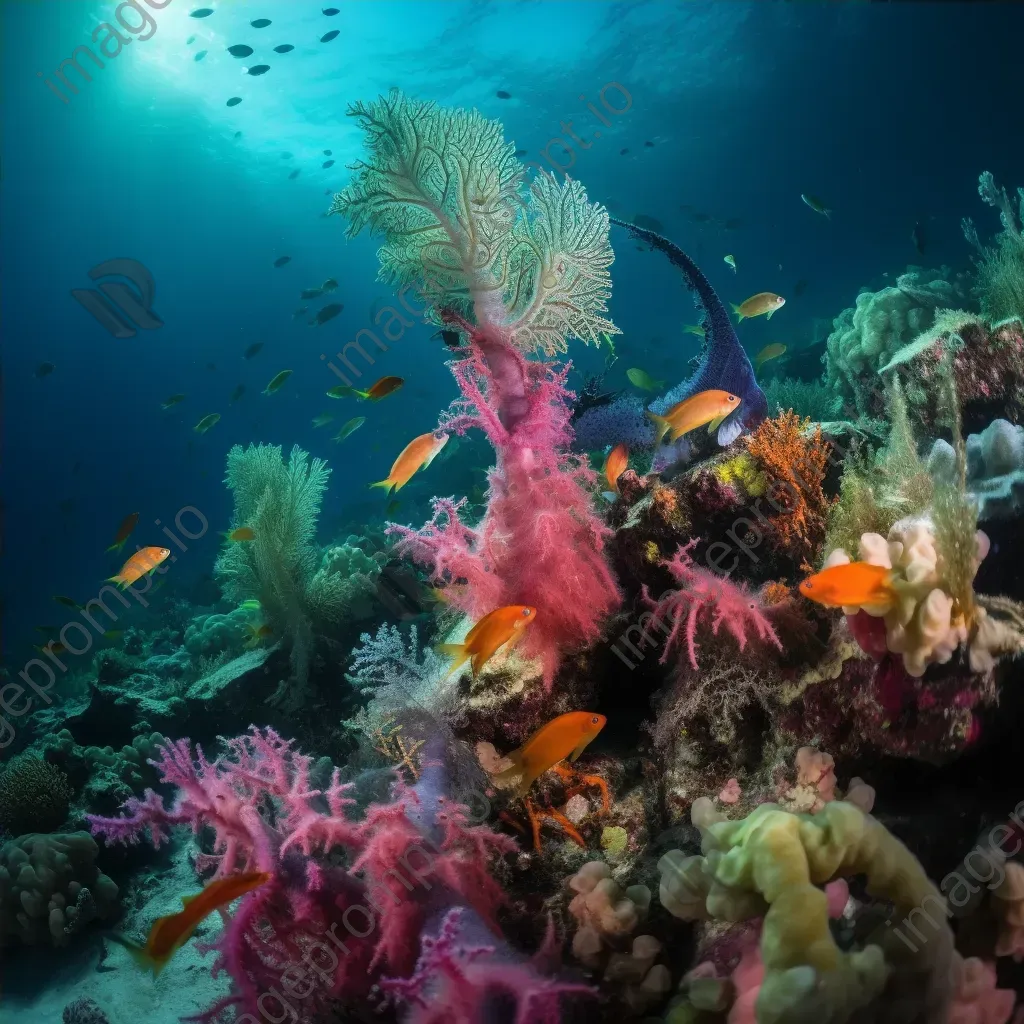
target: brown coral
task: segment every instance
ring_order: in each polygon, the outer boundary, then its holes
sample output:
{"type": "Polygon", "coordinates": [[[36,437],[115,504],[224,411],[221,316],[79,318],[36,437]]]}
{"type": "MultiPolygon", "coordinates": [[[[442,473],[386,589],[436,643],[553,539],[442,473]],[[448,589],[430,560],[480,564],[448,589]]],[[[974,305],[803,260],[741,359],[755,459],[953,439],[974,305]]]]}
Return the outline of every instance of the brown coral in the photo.
{"type": "Polygon", "coordinates": [[[824,540],[826,515],[831,503],[824,493],[823,484],[831,447],[823,438],[820,427],[810,428],[810,419],[803,420],[790,409],[762,422],[747,439],[748,450],[770,481],[767,493],[769,503],[778,513],[767,518],[779,537],[779,546],[788,554],[807,562],[813,561],[824,540]]]}
{"type": "Polygon", "coordinates": [[[47,762],[33,757],[21,757],[13,760],[0,777],[0,825],[14,837],[30,833],[47,833],[59,828],[67,817],[72,793],[66,774],[47,762]]]}

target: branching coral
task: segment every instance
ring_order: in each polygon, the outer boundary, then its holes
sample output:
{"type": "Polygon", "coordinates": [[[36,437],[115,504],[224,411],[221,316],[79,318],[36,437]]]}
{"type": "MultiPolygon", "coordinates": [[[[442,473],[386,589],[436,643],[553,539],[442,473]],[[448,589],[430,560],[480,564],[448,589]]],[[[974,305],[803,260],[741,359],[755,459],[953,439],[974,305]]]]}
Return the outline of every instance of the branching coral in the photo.
{"type": "Polygon", "coordinates": [[[125,804],[126,817],[89,819],[93,832],[112,842],[134,842],[147,829],[155,846],[164,843],[172,826],[186,823],[197,833],[206,826],[214,831],[213,853],[195,855],[196,869],[222,877],[237,871],[260,870],[274,874],[271,881],[246,897],[215,942],[218,957],[213,971],[230,975],[235,989],[196,1019],[210,1023],[228,1008],[258,1016],[263,994],[281,987],[284,975],[305,963],[322,983],[312,985],[308,1013],[328,1014],[338,1001],[364,999],[383,968],[400,975],[413,971],[420,934],[430,913],[448,906],[462,906],[498,936],[495,913],[506,897],[487,869],[492,859],[516,848],[512,841],[468,820],[466,810],[437,794],[434,774],[411,790],[398,783],[395,803],[370,805],[361,821],[346,816],[354,801],[335,769],[325,789],[315,788],[310,776],[313,761],[269,729],[252,728],[248,734],[227,742],[227,753],[211,762],[185,739],[164,746],[158,766],[162,782],[178,787],[178,797],[170,808],[151,790],[125,804]],[[346,854],[348,867],[339,867],[338,854],[346,854]],[[338,925],[344,925],[348,934],[336,935],[338,925]]]}
{"type": "Polygon", "coordinates": [[[48,762],[31,756],[22,756],[12,760],[0,774],[0,827],[15,837],[32,832],[47,833],[59,828],[67,818],[72,791],[65,774],[48,762]]]}
{"type": "Polygon", "coordinates": [[[822,437],[820,427],[814,427],[809,433],[810,420],[801,421],[793,411],[785,411],[774,418],[763,421],[746,440],[748,451],[770,481],[769,490],[773,506],[780,511],[769,519],[779,538],[780,546],[792,556],[808,561],[813,559],[824,539],[826,517],[830,504],[822,487],[831,447],[822,437]]]}
{"type": "Polygon", "coordinates": [[[721,625],[734,637],[741,651],[745,650],[749,631],[755,632],[760,640],[770,642],[781,651],[782,645],[758,598],[746,588],[695,564],[690,554],[698,541],[692,538],[688,543],[679,547],[672,559],[662,563],[680,585],[680,589],[666,592],[657,600],[651,598],[645,584],[643,588],[644,600],[653,613],[643,631],[648,632],[652,624],[664,634],[667,622],[671,623],[660,662],[665,663],[673,651],[685,641],[688,660],[693,670],[698,668],[696,633],[699,620],[703,618],[717,637],[721,625]]]}
{"type": "MultiPolygon", "coordinates": [[[[253,541],[229,544],[219,555],[214,569],[228,599],[238,603],[256,598],[275,636],[286,638],[290,645],[293,676],[288,700],[298,701],[307,681],[315,626],[325,627],[338,621],[354,595],[363,591],[368,583],[362,576],[339,572],[348,562],[336,563],[337,556],[330,552],[319,568],[320,553],[314,542],[316,523],[330,471],[322,459],[308,460],[308,454],[295,445],[285,465],[280,446],[250,445],[245,449],[236,445],[228,453],[226,482],[235,495],[235,510],[231,528],[247,526],[255,532],[253,541]]],[[[282,698],[288,690],[283,682],[277,696],[282,698]]]]}
{"type": "Polygon", "coordinates": [[[494,327],[473,332],[473,354],[452,367],[463,396],[443,421],[445,429],[460,435],[472,427],[483,429],[497,451],[500,465],[491,471],[487,513],[475,529],[461,522],[462,502],[436,498],[433,521],[418,532],[396,526],[388,530],[399,537],[398,549],[428,566],[438,583],[466,582],[453,593],[451,603],[476,621],[499,606],[525,603],[538,611],[519,648],[526,657],[541,657],[545,684],[549,689],[566,650],[596,641],[604,618],[619,605],[620,597],[602,551],[610,532],[591,510],[591,494],[597,478],[586,462],[566,453],[569,437],[564,370],[526,361],[494,327]]]}
{"type": "Polygon", "coordinates": [[[514,155],[514,144],[504,142],[501,123],[484,119],[478,112],[439,108],[436,104],[409,99],[396,89],[374,102],[354,104],[348,111],[365,132],[370,158],[354,165],[358,177],[335,197],[330,211],[348,217],[351,237],[366,227],[387,237],[380,253],[380,279],[405,286],[422,281],[422,294],[438,317],[440,306],[454,309],[467,317],[473,312],[478,322],[504,326],[522,349],[550,354],[564,350],[567,335],[598,343],[601,332],[619,333],[603,315],[610,292],[608,269],[614,257],[608,241],[608,218],[602,207],[590,204],[580,183],[568,179],[560,186],[552,175],[542,171],[532,183],[526,200],[521,196],[524,172],[514,155]]]}

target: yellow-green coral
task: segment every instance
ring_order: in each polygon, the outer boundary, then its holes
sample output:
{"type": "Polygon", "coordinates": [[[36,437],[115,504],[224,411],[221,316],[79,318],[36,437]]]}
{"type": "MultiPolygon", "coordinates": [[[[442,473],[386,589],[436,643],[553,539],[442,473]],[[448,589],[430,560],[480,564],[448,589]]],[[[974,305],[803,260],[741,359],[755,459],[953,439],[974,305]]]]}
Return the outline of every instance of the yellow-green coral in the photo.
{"type": "Polygon", "coordinates": [[[628,842],[628,835],[625,829],[620,826],[608,826],[603,829],[600,842],[602,847],[611,858],[619,857],[626,849],[628,842]]]}
{"type": "Polygon", "coordinates": [[[953,936],[945,922],[946,905],[912,853],[877,821],[848,802],[833,801],[815,815],[793,814],[774,804],[763,804],[741,821],[711,821],[702,828],[702,857],[685,857],[678,849],[660,859],[662,905],[678,918],[740,921],[764,915],[760,947],[765,973],[755,1007],[757,1024],[840,1023],[881,996],[892,970],[911,964],[911,969],[920,970],[926,965],[932,971],[928,997],[942,1003],[953,936]],[[830,933],[825,884],[837,878],[865,875],[868,895],[892,904],[910,922],[931,903],[937,915],[923,960],[914,961],[880,928],[862,949],[843,952],[830,933]]]}
{"type": "Polygon", "coordinates": [[[758,497],[764,494],[767,488],[767,480],[765,474],[760,470],[752,457],[746,452],[741,452],[733,457],[719,463],[712,468],[713,475],[723,485],[736,487],[747,497],[758,497]]]}

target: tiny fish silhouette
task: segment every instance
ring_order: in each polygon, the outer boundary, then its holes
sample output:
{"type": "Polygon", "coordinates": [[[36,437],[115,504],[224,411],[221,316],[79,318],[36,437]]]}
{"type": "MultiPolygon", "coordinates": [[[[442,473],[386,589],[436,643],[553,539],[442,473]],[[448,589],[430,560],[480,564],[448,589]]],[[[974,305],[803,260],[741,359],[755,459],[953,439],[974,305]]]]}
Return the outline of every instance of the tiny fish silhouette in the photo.
{"type": "Polygon", "coordinates": [[[234,107],[242,102],[242,98],[236,96],[228,99],[226,103],[227,107],[234,107]]]}
{"type": "Polygon", "coordinates": [[[285,265],[292,260],[290,256],[282,256],[274,261],[274,267],[277,268],[281,267],[285,265]]]}
{"type": "Polygon", "coordinates": [[[270,70],[270,66],[266,64],[259,64],[261,65],[256,65],[249,68],[247,73],[251,76],[261,76],[270,70]]]}
{"type": "Polygon", "coordinates": [[[332,30],[323,35],[320,39],[321,42],[328,42],[334,39],[340,34],[340,30],[332,30]]]}
{"type": "Polygon", "coordinates": [[[204,59],[208,52],[207,50],[201,50],[196,53],[194,57],[194,61],[197,62],[201,61],[204,59]]]}
{"type": "Polygon", "coordinates": [[[274,52],[281,54],[287,53],[293,50],[294,46],[290,44],[281,44],[281,45],[274,47],[274,52]]]}
{"type": "Polygon", "coordinates": [[[249,56],[254,52],[253,48],[244,44],[236,44],[227,48],[227,51],[233,56],[237,58],[241,58],[249,56]]]}
{"type": "Polygon", "coordinates": [[[252,27],[259,29],[267,27],[272,23],[270,19],[265,18],[262,18],[251,21],[250,23],[252,27]]]}
{"type": "MultiPolygon", "coordinates": [[[[205,18],[214,13],[213,9],[209,8],[201,8],[190,12],[190,17],[198,19],[205,18]]],[[[195,39],[194,35],[191,39],[195,39]]]]}
{"type": "Polygon", "coordinates": [[[510,99],[512,98],[511,93],[505,90],[497,90],[495,94],[497,98],[504,100],[510,99]]]}

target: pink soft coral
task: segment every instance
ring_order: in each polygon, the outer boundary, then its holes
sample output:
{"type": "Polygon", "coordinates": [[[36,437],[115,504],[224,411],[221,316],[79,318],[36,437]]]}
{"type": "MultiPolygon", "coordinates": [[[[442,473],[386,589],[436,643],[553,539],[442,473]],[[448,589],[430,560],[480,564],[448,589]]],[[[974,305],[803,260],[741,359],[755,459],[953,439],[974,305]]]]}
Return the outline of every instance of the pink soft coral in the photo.
{"type": "Polygon", "coordinates": [[[495,913],[506,897],[486,869],[495,856],[517,849],[513,841],[482,826],[470,826],[463,806],[448,804],[428,822],[436,840],[425,837],[410,818],[422,812],[418,793],[398,783],[395,803],[370,805],[362,821],[349,820],[345,812],[353,802],[336,768],[326,789],[313,788],[310,777],[311,760],[271,730],[252,727],[247,734],[227,742],[227,753],[211,763],[198,748],[194,760],[188,739],[166,744],[157,762],[162,782],[178,786],[179,794],[170,810],[152,790],[126,804],[127,818],[89,817],[93,832],[115,842],[134,842],[147,829],[155,846],[166,840],[169,826],[188,823],[196,833],[206,826],[214,831],[213,853],[196,855],[199,871],[213,867],[215,877],[253,868],[273,873],[271,882],[247,896],[216,941],[215,973],[229,973],[235,990],[196,1019],[211,1022],[229,1006],[258,1018],[264,993],[279,992],[289,967],[304,965],[319,978],[303,1007],[311,1014],[328,1011],[333,1001],[365,998],[382,966],[400,975],[413,970],[428,910],[447,905],[465,905],[496,932],[495,913]],[[350,867],[339,866],[336,855],[346,854],[350,867]]]}
{"type": "Polygon", "coordinates": [[[471,335],[471,356],[450,365],[463,396],[440,422],[444,430],[462,435],[471,428],[482,429],[496,450],[498,465],[490,472],[487,512],[475,529],[460,521],[461,500],[435,499],[434,519],[419,532],[395,525],[388,530],[400,537],[398,548],[429,567],[438,583],[465,581],[465,587],[451,588],[451,603],[475,620],[498,607],[517,603],[537,608],[536,620],[526,632],[520,648],[525,656],[541,658],[546,689],[550,689],[564,652],[598,640],[602,621],[622,600],[602,552],[610,533],[590,507],[596,477],[584,458],[567,454],[571,436],[567,366],[559,369],[548,363],[527,361],[498,327],[461,325],[471,335]]]}
{"type": "Polygon", "coordinates": [[[957,987],[948,1018],[948,1024],[1006,1024],[1013,1013],[1015,1002],[1015,992],[1011,989],[1000,989],[996,987],[996,973],[993,966],[973,957],[962,960],[958,956],[957,987]]]}
{"type": "Polygon", "coordinates": [[[542,977],[529,964],[505,961],[494,956],[496,949],[490,946],[463,948],[456,944],[462,911],[455,909],[446,914],[436,938],[424,937],[422,954],[412,977],[401,979],[386,978],[381,981],[381,989],[392,998],[410,1006],[405,1024],[479,1024],[492,1019],[498,1007],[515,1007],[514,1024],[560,1024],[560,997],[567,994],[595,996],[594,990],[585,985],[560,982],[542,977]]]}
{"type": "Polygon", "coordinates": [[[662,563],[680,585],[680,589],[667,592],[657,600],[651,598],[645,584],[642,595],[659,623],[668,618],[672,624],[660,662],[665,663],[671,652],[682,640],[680,634],[685,622],[685,639],[690,665],[698,669],[696,634],[698,620],[703,616],[709,621],[714,636],[723,625],[736,640],[741,651],[746,647],[748,631],[751,627],[762,641],[769,641],[782,651],[782,645],[759,598],[742,584],[734,584],[729,579],[697,566],[689,554],[698,542],[694,538],[678,549],[672,559],[662,563]]]}

